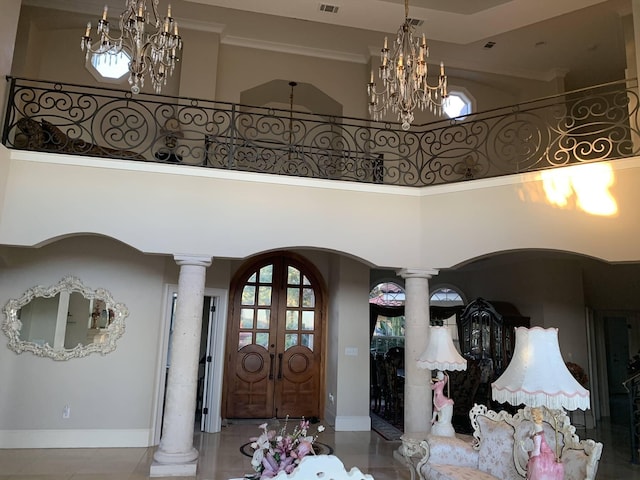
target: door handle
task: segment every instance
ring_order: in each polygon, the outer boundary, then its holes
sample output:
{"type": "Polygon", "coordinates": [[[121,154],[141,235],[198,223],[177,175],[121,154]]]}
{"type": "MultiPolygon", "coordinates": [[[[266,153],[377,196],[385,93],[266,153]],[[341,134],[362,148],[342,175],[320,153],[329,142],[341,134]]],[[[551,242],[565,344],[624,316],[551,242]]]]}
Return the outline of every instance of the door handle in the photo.
{"type": "Polygon", "coordinates": [[[269,374],[269,378],[270,380],[273,379],[273,368],[274,354],[270,354],[270,361],[269,374]]]}
{"type": "Polygon", "coordinates": [[[282,377],[282,368],[283,354],[281,353],[278,354],[279,360],[279,366],[278,377],[276,378],[281,379],[282,377]]]}

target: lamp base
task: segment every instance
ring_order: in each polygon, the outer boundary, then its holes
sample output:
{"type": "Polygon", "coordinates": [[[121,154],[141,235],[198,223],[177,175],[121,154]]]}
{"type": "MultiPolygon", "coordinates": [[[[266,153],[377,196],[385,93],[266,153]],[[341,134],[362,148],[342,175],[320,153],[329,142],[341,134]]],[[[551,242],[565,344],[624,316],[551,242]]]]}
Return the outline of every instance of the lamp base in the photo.
{"type": "Polygon", "coordinates": [[[431,430],[431,434],[439,436],[455,437],[455,431],[451,423],[447,424],[438,422],[433,425],[431,430]]]}
{"type": "Polygon", "coordinates": [[[453,404],[447,404],[440,409],[437,413],[437,420],[433,424],[431,430],[431,434],[440,436],[455,437],[455,431],[451,423],[453,411],[453,404]]]}

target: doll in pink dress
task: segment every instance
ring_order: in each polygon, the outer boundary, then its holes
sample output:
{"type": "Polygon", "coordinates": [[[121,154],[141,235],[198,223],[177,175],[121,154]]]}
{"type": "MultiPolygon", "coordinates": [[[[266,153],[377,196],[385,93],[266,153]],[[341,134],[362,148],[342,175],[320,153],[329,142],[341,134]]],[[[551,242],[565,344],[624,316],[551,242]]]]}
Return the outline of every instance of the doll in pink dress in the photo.
{"type": "Polygon", "coordinates": [[[542,411],[538,408],[532,408],[532,415],[534,422],[534,430],[533,437],[534,447],[528,458],[526,480],[562,480],[564,475],[564,468],[562,463],[556,460],[555,454],[546,441],[542,423],[543,418],[542,411]]]}
{"type": "Polygon", "coordinates": [[[431,386],[432,390],[434,391],[433,404],[433,409],[432,424],[436,422],[437,415],[439,414],[444,407],[449,405],[453,406],[454,401],[446,396],[444,393],[444,389],[448,380],[448,376],[445,376],[442,371],[438,371],[436,377],[431,386]]]}

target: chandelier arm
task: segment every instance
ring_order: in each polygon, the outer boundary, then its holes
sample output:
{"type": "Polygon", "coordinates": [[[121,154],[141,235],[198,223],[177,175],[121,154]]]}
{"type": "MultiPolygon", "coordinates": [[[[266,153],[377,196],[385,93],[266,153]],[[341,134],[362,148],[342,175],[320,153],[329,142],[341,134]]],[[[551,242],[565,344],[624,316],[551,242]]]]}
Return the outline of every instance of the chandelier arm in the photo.
{"type": "Polygon", "coordinates": [[[159,0],[149,0],[150,8],[147,4],[147,0],[126,0],[126,7],[119,17],[120,35],[117,39],[109,34],[109,23],[107,19],[107,7],[105,6],[102,18],[98,23],[97,32],[101,40],[94,45],[90,36],[91,30],[90,22],[87,26],[86,34],[82,37],[81,48],[86,51],[87,59],[92,54],[104,54],[117,55],[124,50],[129,56],[129,81],[133,93],[138,93],[144,85],[144,74],[149,75],[156,93],[160,93],[162,86],[166,84],[167,76],[172,75],[176,63],[179,59],[177,54],[182,48],[182,41],[178,33],[177,23],[171,15],[171,5],[168,6],[167,14],[164,18],[159,15],[158,8],[159,0]]]}

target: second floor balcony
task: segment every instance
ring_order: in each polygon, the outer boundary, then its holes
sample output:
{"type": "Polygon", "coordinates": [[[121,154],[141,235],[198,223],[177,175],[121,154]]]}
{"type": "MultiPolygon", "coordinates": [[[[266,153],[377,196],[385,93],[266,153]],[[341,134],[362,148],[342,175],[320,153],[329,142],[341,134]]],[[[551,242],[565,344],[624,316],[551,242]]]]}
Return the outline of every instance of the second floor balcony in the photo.
{"type": "Polygon", "coordinates": [[[639,155],[637,82],[617,82],[565,93],[516,105],[475,113],[467,118],[447,119],[402,130],[400,124],[345,117],[334,117],[302,112],[195,99],[137,94],[116,90],[14,78],[10,78],[2,141],[8,148],[163,163],[301,177],[415,187],[420,187],[514,174],[639,155]]]}

